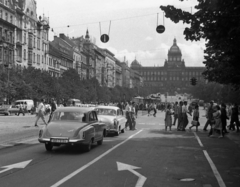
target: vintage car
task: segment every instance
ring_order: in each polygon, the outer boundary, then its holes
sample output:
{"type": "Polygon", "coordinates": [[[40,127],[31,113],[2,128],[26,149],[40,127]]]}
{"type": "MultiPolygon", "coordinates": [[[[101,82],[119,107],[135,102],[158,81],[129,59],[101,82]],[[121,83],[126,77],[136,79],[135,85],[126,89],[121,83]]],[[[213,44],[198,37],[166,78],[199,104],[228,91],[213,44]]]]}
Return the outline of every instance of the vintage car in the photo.
{"type": "Polygon", "coordinates": [[[125,116],[123,114],[119,107],[113,106],[98,106],[94,109],[98,112],[97,113],[99,121],[104,122],[106,125],[107,133],[113,133],[118,136],[120,133],[124,133],[125,128],[125,124],[127,120],[125,116]]]}
{"type": "Polygon", "coordinates": [[[92,108],[88,107],[59,107],[54,111],[53,116],[49,124],[43,127],[39,132],[39,137],[38,139],[40,143],[44,143],[47,151],[52,151],[53,146],[68,145],[81,145],[86,151],[90,151],[93,143],[97,143],[99,145],[103,144],[103,139],[106,133],[106,126],[103,122],[99,122],[96,111],[92,108]]]}

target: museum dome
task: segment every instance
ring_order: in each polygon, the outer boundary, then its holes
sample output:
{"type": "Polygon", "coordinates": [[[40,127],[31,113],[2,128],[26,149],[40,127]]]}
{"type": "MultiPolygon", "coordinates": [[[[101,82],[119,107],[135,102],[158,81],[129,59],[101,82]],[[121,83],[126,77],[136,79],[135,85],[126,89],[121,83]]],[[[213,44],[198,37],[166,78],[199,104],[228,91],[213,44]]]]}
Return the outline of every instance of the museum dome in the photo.
{"type": "Polygon", "coordinates": [[[141,65],[136,59],[135,57],[135,60],[131,63],[131,67],[141,67],[141,65]]]}
{"type": "Polygon", "coordinates": [[[177,40],[174,38],[172,47],[170,49],[168,52],[168,55],[174,54],[175,55],[181,55],[181,51],[179,47],[177,45],[177,40]]]}

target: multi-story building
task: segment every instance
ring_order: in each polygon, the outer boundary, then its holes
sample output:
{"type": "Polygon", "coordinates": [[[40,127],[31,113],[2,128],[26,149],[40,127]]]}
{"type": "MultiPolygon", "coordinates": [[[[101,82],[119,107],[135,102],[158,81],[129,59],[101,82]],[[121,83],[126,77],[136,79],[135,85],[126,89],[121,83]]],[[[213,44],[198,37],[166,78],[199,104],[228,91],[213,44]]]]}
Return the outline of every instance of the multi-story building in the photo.
{"type": "Polygon", "coordinates": [[[94,44],[95,60],[95,76],[98,81],[100,86],[104,86],[106,85],[105,80],[105,75],[104,77],[105,71],[105,56],[101,49],[95,45],[94,44]]]}
{"type": "Polygon", "coordinates": [[[107,49],[103,49],[103,50],[105,57],[105,68],[106,72],[105,76],[106,84],[107,84],[106,86],[111,88],[115,87],[115,58],[113,53],[107,49]]]}
{"type": "Polygon", "coordinates": [[[59,52],[61,56],[60,67],[60,75],[65,71],[71,68],[73,68],[73,50],[71,44],[69,44],[67,40],[64,39],[65,35],[64,34],[60,34],[60,37],[54,36],[54,40],[51,43],[59,52]]]}
{"type": "Polygon", "coordinates": [[[51,76],[56,77],[60,77],[60,69],[61,59],[61,55],[59,51],[60,50],[57,50],[50,42],[49,47],[49,57],[48,72],[49,72],[51,76]]]}
{"type": "Polygon", "coordinates": [[[122,87],[122,71],[121,62],[117,59],[115,57],[115,63],[116,61],[115,68],[115,84],[117,87],[117,85],[122,87]]]}
{"type": "Polygon", "coordinates": [[[12,0],[0,0],[0,64],[4,64],[7,67],[9,67],[13,65],[14,61],[14,42],[15,22],[15,8],[12,0]]]}
{"type": "Polygon", "coordinates": [[[49,38],[49,20],[45,16],[37,18],[37,12],[36,14],[37,5],[35,0],[14,0],[16,13],[15,16],[16,20],[15,39],[15,67],[20,69],[21,68],[31,66],[40,69],[44,70],[48,70],[48,60],[49,38]]]}
{"type": "Polygon", "coordinates": [[[130,69],[128,65],[128,62],[125,62],[125,59],[124,62],[121,62],[122,72],[122,87],[130,88],[130,69]]]}
{"type": "Polygon", "coordinates": [[[182,52],[178,46],[175,38],[171,47],[168,52],[168,58],[169,59],[165,60],[164,66],[160,67],[143,67],[140,63],[135,60],[131,65],[131,68],[139,72],[143,76],[144,80],[144,87],[149,90],[153,93],[164,93],[168,92],[168,93],[172,94],[176,92],[181,93],[185,93],[191,87],[190,83],[190,79],[193,77],[197,78],[198,81],[204,81],[202,74],[206,67],[186,67],[184,59],[182,59],[182,52]]]}

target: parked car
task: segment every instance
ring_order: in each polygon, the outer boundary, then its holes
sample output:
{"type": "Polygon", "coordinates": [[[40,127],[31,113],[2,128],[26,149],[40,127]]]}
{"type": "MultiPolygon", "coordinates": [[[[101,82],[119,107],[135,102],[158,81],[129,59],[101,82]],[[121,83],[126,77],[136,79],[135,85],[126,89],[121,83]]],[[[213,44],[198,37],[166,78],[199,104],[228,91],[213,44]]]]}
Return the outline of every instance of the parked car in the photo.
{"type": "Polygon", "coordinates": [[[113,106],[98,106],[94,109],[98,112],[97,113],[99,121],[104,122],[106,125],[107,133],[113,133],[118,136],[120,133],[124,133],[126,121],[127,121],[126,117],[123,115],[119,107],[113,106]]]}
{"type": "Polygon", "coordinates": [[[1,106],[0,104],[0,114],[9,115],[10,115],[9,110],[11,107],[11,105],[6,105],[2,104],[1,106]]]}
{"type": "Polygon", "coordinates": [[[97,142],[98,145],[101,145],[103,143],[103,139],[106,132],[106,126],[103,122],[99,122],[97,114],[94,108],[86,107],[60,107],[55,110],[52,118],[49,124],[43,127],[39,132],[39,139],[38,139],[40,143],[44,143],[47,151],[52,151],[53,146],[68,145],[81,145],[86,151],[90,151],[93,143],[97,142]]]}

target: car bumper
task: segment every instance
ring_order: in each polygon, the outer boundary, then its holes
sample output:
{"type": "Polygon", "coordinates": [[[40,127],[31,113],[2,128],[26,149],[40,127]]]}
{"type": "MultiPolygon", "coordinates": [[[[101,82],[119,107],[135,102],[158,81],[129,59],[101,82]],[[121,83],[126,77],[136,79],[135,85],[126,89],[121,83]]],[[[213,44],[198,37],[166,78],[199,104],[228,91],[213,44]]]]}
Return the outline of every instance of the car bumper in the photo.
{"type": "Polygon", "coordinates": [[[113,133],[118,132],[118,129],[107,129],[108,134],[109,133],[113,133]]]}
{"type": "Polygon", "coordinates": [[[59,142],[61,141],[57,142],[56,141],[54,142],[53,143],[52,139],[56,139],[63,140],[60,138],[54,137],[52,138],[40,138],[37,140],[41,143],[49,144],[50,143],[56,145],[64,145],[62,144],[67,145],[73,145],[80,144],[84,144],[86,143],[87,145],[88,141],[87,143],[85,139],[68,139],[68,141],[66,142],[59,142]]]}

